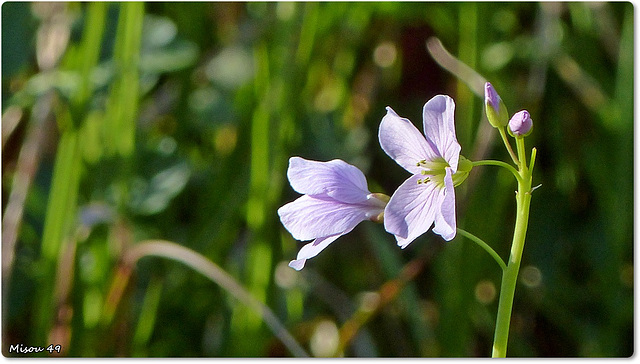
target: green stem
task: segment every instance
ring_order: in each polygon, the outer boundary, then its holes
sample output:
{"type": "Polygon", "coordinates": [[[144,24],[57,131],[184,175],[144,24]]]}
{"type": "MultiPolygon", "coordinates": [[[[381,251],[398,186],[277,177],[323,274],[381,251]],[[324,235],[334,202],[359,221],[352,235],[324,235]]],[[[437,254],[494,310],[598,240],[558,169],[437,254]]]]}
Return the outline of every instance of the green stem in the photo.
{"type": "MultiPolygon", "coordinates": [[[[523,138],[517,138],[516,140],[519,157],[522,162],[519,172],[521,178],[518,179],[518,190],[516,195],[517,209],[517,214],[510,256],[507,267],[503,272],[498,309],[492,357],[506,357],[509,331],[514,296],[525,240],[528,223],[531,194],[532,175],[526,164],[524,144],[523,138]]],[[[535,150],[531,153],[535,154],[535,150]]]]}
{"type": "MultiPolygon", "coordinates": [[[[506,133],[504,128],[498,128],[498,130],[505,146],[509,153],[512,159],[517,166],[521,166],[518,158],[515,154],[507,138],[506,133]]],[[[526,164],[526,161],[522,162],[526,164]]]]}
{"type": "Polygon", "coordinates": [[[107,142],[106,144],[108,155],[118,154],[126,158],[130,157],[133,153],[135,145],[135,136],[139,97],[139,67],[143,20],[145,12],[145,4],[141,2],[125,2],[120,4],[119,17],[114,46],[113,63],[115,67],[116,75],[111,87],[107,102],[105,130],[107,142]]]}
{"type": "Polygon", "coordinates": [[[523,180],[521,174],[514,167],[507,163],[501,161],[493,160],[482,160],[480,161],[476,161],[472,162],[473,167],[474,166],[489,165],[497,166],[505,168],[511,172],[515,177],[519,183],[523,182],[523,180]]]}
{"type": "Polygon", "coordinates": [[[81,86],[77,93],[73,95],[70,105],[61,102],[56,109],[56,119],[61,136],[58,143],[44,224],[41,246],[41,257],[38,265],[41,270],[41,285],[35,300],[39,306],[36,315],[36,326],[34,330],[34,344],[44,345],[54,323],[57,309],[55,299],[56,271],[64,244],[65,239],[70,239],[70,244],[75,244],[74,239],[70,238],[75,224],[78,194],[81,180],[82,167],[81,138],[80,129],[83,125],[84,113],[73,114],[73,109],[78,110],[92,94],[90,75],[98,60],[106,13],[104,4],[90,3],[87,12],[87,22],[84,28],[81,49],[69,68],[81,74],[81,86]]]}
{"type": "Polygon", "coordinates": [[[477,244],[490,254],[495,260],[502,269],[503,271],[507,268],[506,265],[499,255],[486,243],[481,239],[474,235],[462,229],[457,228],[458,233],[459,233],[477,244]]]}
{"type": "Polygon", "coordinates": [[[526,163],[526,154],[524,141],[524,137],[520,136],[521,137],[516,137],[516,146],[518,154],[520,160],[522,160],[522,165],[518,165],[520,168],[520,172],[523,173],[523,176],[527,174],[528,173],[528,169],[526,163]]]}

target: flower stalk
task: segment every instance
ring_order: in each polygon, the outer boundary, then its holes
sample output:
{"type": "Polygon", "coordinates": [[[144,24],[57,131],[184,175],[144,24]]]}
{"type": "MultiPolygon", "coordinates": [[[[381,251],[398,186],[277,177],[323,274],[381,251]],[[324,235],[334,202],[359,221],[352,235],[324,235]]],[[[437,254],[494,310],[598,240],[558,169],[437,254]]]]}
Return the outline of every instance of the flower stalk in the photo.
{"type": "MultiPolygon", "coordinates": [[[[492,357],[506,357],[509,331],[514,295],[523,251],[528,223],[530,205],[532,188],[532,169],[527,168],[524,140],[522,137],[516,137],[516,142],[519,160],[521,161],[518,172],[520,178],[517,178],[518,182],[518,190],[516,194],[517,212],[514,233],[510,255],[506,268],[503,271],[494,339],[492,357]]],[[[531,162],[531,168],[535,161],[535,147],[532,151],[531,162]]]]}
{"type": "Polygon", "coordinates": [[[490,255],[491,255],[498,264],[502,268],[503,272],[506,268],[506,265],[497,253],[485,242],[481,239],[474,235],[462,229],[457,228],[457,232],[474,242],[486,251],[490,255]]]}
{"type": "Polygon", "coordinates": [[[519,171],[517,170],[512,166],[504,162],[496,160],[482,160],[480,161],[476,161],[472,162],[473,166],[490,165],[492,165],[502,167],[506,169],[512,173],[518,182],[520,182],[522,178],[519,171]]]}
{"type": "Polygon", "coordinates": [[[520,163],[518,158],[514,152],[507,138],[507,134],[504,128],[499,128],[499,133],[504,144],[508,152],[514,163],[518,166],[520,166],[520,163]]]}

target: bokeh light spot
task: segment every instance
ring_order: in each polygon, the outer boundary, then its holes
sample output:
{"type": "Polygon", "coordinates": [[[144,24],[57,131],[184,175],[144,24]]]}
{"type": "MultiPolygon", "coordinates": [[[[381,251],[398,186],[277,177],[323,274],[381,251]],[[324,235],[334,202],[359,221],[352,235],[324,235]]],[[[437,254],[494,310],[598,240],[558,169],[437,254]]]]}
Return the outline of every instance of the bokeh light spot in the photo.
{"type": "Polygon", "coordinates": [[[214,147],[216,151],[222,155],[227,155],[231,153],[235,148],[237,143],[237,128],[232,125],[226,125],[221,127],[216,131],[214,139],[214,147]]]}
{"type": "Polygon", "coordinates": [[[290,289],[296,286],[298,276],[297,272],[289,266],[287,261],[282,261],[276,266],[275,273],[275,283],[281,288],[286,289],[290,289]]]}
{"type": "Polygon", "coordinates": [[[335,355],[339,342],[339,331],[337,326],[333,321],[327,320],[323,320],[318,323],[314,331],[310,341],[310,348],[314,356],[319,357],[330,357],[335,355]]]}
{"type": "Polygon", "coordinates": [[[476,298],[480,303],[484,304],[488,304],[492,302],[496,296],[496,288],[493,282],[486,280],[482,280],[476,285],[475,290],[475,294],[476,298]]]}
{"type": "Polygon", "coordinates": [[[360,310],[367,312],[373,312],[379,306],[380,300],[380,295],[376,292],[364,292],[360,297],[360,310]]]}
{"type": "Polygon", "coordinates": [[[537,267],[533,266],[527,266],[522,269],[521,273],[521,277],[522,283],[526,286],[530,288],[535,288],[541,285],[542,281],[542,273],[537,267]]]}
{"type": "Polygon", "coordinates": [[[374,62],[379,66],[385,68],[389,67],[393,65],[397,57],[397,50],[395,44],[388,42],[384,42],[379,44],[374,51],[373,58],[374,56],[374,62]]]}

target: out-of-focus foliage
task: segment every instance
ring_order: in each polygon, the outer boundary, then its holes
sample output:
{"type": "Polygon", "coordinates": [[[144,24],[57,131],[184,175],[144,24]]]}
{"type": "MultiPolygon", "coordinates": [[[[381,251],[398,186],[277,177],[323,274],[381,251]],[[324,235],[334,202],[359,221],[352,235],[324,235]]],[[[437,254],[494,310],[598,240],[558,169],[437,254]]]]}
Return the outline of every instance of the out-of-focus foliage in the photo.
{"type": "MultiPolygon", "coordinates": [[[[456,126],[463,156],[473,159],[510,159],[482,115],[482,100],[462,81],[438,65],[427,51],[427,40],[436,36],[452,54],[493,83],[511,113],[527,108],[535,124],[526,145],[539,149],[533,184],[543,184],[533,195],[529,228],[511,326],[508,356],[623,357],[633,355],[633,6],[629,3],[295,3],[4,3],[2,7],[3,354],[12,356],[10,345],[46,346],[60,343],[64,356],[205,356],[258,357],[291,355],[256,313],[211,281],[175,261],[151,256],[142,258],[129,272],[122,263],[123,252],[145,239],[166,239],[198,252],[228,272],[280,318],[288,330],[312,356],[336,356],[343,324],[391,294],[393,299],[368,317],[339,356],[490,356],[501,271],[489,255],[461,236],[448,243],[429,232],[401,251],[380,224],[364,223],[296,272],[286,266],[301,247],[281,225],[275,209],[297,197],[285,178],[288,159],[292,154],[315,160],[343,159],[365,171],[371,191],[390,194],[408,175],[379,149],[376,131],[387,104],[419,125],[423,103],[436,94],[450,94],[456,101],[456,126]],[[406,285],[395,279],[409,262],[421,264],[406,285]]],[[[458,225],[487,241],[505,260],[508,256],[514,219],[514,182],[509,173],[490,167],[475,167],[466,183],[457,188],[458,225]]]]}

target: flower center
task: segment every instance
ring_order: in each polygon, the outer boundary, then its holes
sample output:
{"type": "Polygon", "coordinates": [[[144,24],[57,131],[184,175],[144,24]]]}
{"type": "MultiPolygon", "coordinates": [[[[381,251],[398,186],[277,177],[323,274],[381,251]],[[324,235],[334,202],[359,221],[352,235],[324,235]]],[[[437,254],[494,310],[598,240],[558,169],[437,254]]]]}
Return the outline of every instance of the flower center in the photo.
{"type": "Polygon", "coordinates": [[[432,161],[422,160],[416,163],[416,166],[423,168],[422,174],[434,174],[445,173],[445,168],[450,166],[444,159],[440,157],[432,161]]]}
{"type": "MultiPolygon", "coordinates": [[[[416,163],[417,166],[423,168],[420,172],[425,178],[416,180],[418,184],[424,184],[430,182],[434,183],[440,188],[444,187],[444,177],[446,174],[446,168],[451,166],[442,158],[438,158],[432,161],[422,160],[416,163]]],[[[458,186],[467,178],[472,167],[472,162],[460,155],[457,172],[452,176],[454,186],[458,186]]]]}
{"type": "Polygon", "coordinates": [[[416,163],[416,167],[417,166],[422,168],[421,173],[422,175],[427,176],[423,179],[418,179],[417,182],[419,184],[424,184],[430,182],[435,183],[439,187],[444,187],[444,177],[446,173],[446,168],[451,166],[442,158],[438,158],[432,161],[422,160],[416,163]]]}

